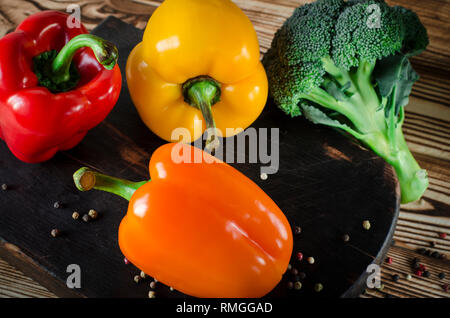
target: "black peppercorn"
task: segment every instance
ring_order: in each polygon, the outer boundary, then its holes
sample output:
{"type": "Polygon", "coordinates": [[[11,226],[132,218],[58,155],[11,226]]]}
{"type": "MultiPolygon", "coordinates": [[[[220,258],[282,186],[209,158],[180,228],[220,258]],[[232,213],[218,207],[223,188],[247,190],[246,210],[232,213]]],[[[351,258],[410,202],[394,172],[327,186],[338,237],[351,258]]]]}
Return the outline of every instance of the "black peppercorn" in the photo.
{"type": "Polygon", "coordinates": [[[420,248],[416,251],[420,254],[423,255],[425,255],[426,251],[426,249],[424,248],[420,248]]]}
{"type": "Polygon", "coordinates": [[[429,271],[424,271],[422,275],[422,276],[427,278],[431,276],[429,275],[431,275],[429,271]]]}
{"type": "Polygon", "coordinates": [[[394,274],[392,277],[392,278],[394,282],[398,282],[400,277],[398,276],[400,275],[394,274]]]}
{"type": "Polygon", "coordinates": [[[302,281],[303,280],[306,278],[306,274],[303,272],[299,272],[299,275],[298,275],[302,281]]]}
{"type": "Polygon", "coordinates": [[[288,282],[287,286],[289,290],[290,289],[293,289],[294,285],[292,282],[288,282]]]}
{"type": "Polygon", "coordinates": [[[83,221],[85,222],[89,222],[91,218],[89,215],[85,214],[84,214],[82,218],[83,221]]]}
{"type": "Polygon", "coordinates": [[[445,278],[446,276],[444,272],[440,272],[438,275],[439,279],[441,279],[441,280],[445,278]]]}
{"type": "Polygon", "coordinates": [[[435,258],[439,258],[439,252],[435,251],[431,253],[431,257],[435,258]]]}

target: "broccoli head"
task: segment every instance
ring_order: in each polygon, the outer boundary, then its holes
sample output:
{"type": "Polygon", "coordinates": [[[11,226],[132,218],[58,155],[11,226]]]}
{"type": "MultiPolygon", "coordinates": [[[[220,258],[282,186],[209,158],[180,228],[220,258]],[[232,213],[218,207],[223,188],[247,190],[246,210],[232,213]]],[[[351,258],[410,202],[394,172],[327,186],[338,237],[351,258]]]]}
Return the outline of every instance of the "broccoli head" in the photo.
{"type": "Polygon", "coordinates": [[[402,131],[404,116],[404,108],[407,104],[412,87],[418,76],[407,59],[422,52],[428,44],[428,38],[426,30],[414,12],[400,6],[390,7],[382,0],[318,0],[295,9],[293,14],[276,33],[271,47],[264,57],[263,62],[268,75],[271,95],[278,106],[285,112],[293,117],[302,115],[313,123],[327,125],[341,130],[359,140],[384,159],[395,168],[401,187],[402,202],[406,203],[420,198],[428,185],[427,172],[420,168],[407,147],[402,131]]]}

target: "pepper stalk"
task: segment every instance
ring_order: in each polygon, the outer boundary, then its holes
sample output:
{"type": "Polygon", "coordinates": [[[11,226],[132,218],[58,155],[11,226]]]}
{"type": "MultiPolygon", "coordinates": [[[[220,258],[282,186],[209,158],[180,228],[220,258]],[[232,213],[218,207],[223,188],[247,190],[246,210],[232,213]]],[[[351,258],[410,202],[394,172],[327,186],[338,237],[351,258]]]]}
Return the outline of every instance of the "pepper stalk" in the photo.
{"type": "Polygon", "coordinates": [[[75,184],[78,190],[83,191],[89,191],[93,189],[99,190],[115,194],[129,201],[136,190],[145,184],[150,181],[133,182],[126,180],[113,177],[93,171],[87,167],[83,167],[78,170],[74,173],[73,178],[75,184]]]}
{"type": "Polygon", "coordinates": [[[40,85],[45,87],[54,93],[65,92],[75,88],[79,81],[80,76],[75,66],[72,62],[73,58],[79,49],[86,47],[91,48],[94,53],[97,60],[106,70],[112,70],[117,63],[118,57],[118,52],[117,48],[113,43],[91,34],[81,34],[71,39],[59,52],[55,50],[46,51],[34,57],[34,71],[38,79],[40,85]]]}
{"type": "Polygon", "coordinates": [[[208,135],[206,143],[206,148],[212,152],[219,144],[215,121],[213,117],[211,107],[215,104],[220,101],[221,91],[221,86],[219,82],[207,76],[201,76],[196,78],[191,79],[184,83],[182,88],[185,101],[190,105],[200,110],[206,123],[208,135]]]}

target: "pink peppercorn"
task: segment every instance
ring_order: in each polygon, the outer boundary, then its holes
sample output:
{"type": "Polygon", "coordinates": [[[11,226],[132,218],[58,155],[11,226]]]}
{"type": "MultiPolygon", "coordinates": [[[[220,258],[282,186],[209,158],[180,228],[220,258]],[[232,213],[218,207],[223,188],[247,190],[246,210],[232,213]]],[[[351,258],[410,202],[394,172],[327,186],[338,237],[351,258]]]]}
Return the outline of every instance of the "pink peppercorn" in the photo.
{"type": "Polygon", "coordinates": [[[439,237],[443,239],[447,238],[446,237],[446,233],[439,233],[439,237]]]}
{"type": "Polygon", "coordinates": [[[392,264],[393,260],[391,257],[387,257],[389,258],[386,258],[386,262],[389,264],[392,264]]]}
{"type": "Polygon", "coordinates": [[[302,261],[303,257],[303,254],[300,252],[298,252],[296,256],[298,261],[302,261]]]}
{"type": "Polygon", "coordinates": [[[416,272],[415,270],[415,275],[420,276],[422,276],[423,272],[421,270],[417,270],[416,272]]]}
{"type": "Polygon", "coordinates": [[[446,292],[448,292],[449,286],[448,284],[443,284],[445,285],[442,285],[443,290],[446,292]]]}
{"type": "Polygon", "coordinates": [[[130,263],[128,259],[125,257],[124,258],[124,263],[127,265],[130,263]]]}
{"type": "Polygon", "coordinates": [[[422,271],[422,272],[427,270],[426,266],[422,264],[419,265],[419,270],[422,271]]]}

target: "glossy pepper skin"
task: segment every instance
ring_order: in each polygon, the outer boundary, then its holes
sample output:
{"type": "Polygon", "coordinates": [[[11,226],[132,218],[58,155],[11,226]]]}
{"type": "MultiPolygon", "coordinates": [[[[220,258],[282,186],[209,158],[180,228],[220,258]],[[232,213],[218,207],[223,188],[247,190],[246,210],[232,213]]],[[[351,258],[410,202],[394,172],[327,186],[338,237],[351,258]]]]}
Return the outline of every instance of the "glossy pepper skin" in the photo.
{"type": "Polygon", "coordinates": [[[19,25],[16,30],[0,39],[0,138],[4,140],[14,155],[24,162],[33,163],[45,161],[51,158],[57,151],[69,149],[77,145],[84,137],[89,130],[100,123],[112,109],[118,99],[121,87],[121,73],[116,63],[118,50],[109,42],[88,34],[84,26],[68,27],[67,22],[68,14],[52,11],[44,11],[30,16],[19,25]],[[41,83],[37,75],[35,58],[53,50],[60,53],[58,62],[53,65],[54,60],[43,60],[42,65],[50,79],[57,79],[59,84],[64,85],[66,91],[59,91],[41,83]],[[51,73],[54,65],[59,67],[59,74],[51,73]],[[73,72],[77,73],[78,77],[73,76],[73,72]],[[70,88],[69,84],[76,85],[70,88]]]}
{"type": "Polygon", "coordinates": [[[217,135],[232,136],[240,131],[227,132],[226,128],[245,129],[253,123],[264,108],[267,99],[268,85],[265,71],[260,61],[259,45],[256,33],[249,19],[231,0],[166,0],[152,15],[147,25],[142,42],[136,46],[128,58],[126,71],[128,87],[135,105],[143,121],[153,132],[166,141],[181,141],[171,134],[175,128],[186,128],[191,134],[182,141],[189,142],[200,138],[206,128],[218,128],[217,135]],[[199,79],[205,83],[204,87],[192,85],[199,79]]]}
{"type": "Polygon", "coordinates": [[[271,291],[281,279],[288,266],[293,246],[292,232],[286,217],[274,202],[251,180],[232,167],[203,151],[185,144],[166,144],[153,153],[149,166],[151,181],[134,183],[105,176],[83,168],[74,174],[75,183],[80,190],[84,191],[94,188],[115,193],[129,200],[128,212],[121,222],[119,230],[119,246],[125,257],[140,269],[157,280],[186,294],[198,297],[261,297],[271,291]],[[185,154],[191,163],[172,160],[174,154],[185,154]],[[195,163],[194,158],[205,158],[202,163],[195,163]]]}

